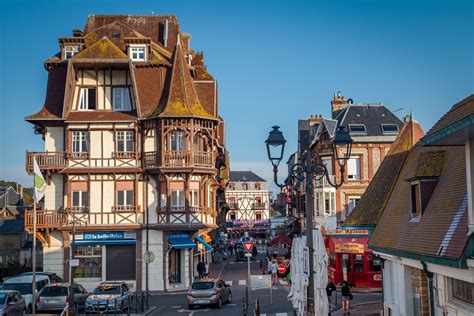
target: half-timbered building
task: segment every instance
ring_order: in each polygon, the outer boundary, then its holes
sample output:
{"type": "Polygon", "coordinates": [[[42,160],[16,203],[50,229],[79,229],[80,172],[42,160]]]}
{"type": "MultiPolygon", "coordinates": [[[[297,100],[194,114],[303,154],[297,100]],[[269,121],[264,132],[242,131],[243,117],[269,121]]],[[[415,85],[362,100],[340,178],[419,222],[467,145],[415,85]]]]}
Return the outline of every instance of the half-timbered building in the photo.
{"type": "MultiPolygon", "coordinates": [[[[84,30],[73,30],[73,36],[59,38],[60,52],[45,61],[48,78],[45,102],[40,111],[25,118],[44,139],[45,152],[26,152],[26,169],[31,174],[35,157],[48,185],[42,207],[37,213],[37,237],[44,245],[44,270],[58,273],[67,280],[70,272],[68,260],[73,252],[80,265],[72,269],[75,279],[90,288],[104,280],[129,280],[136,290],[168,291],[188,288],[195,272],[199,254],[205,252],[204,246],[195,242],[195,237],[215,229],[218,210],[218,198],[225,186],[221,185],[219,169],[224,166],[226,157],[224,122],[219,115],[216,80],[207,72],[203,55],[190,48],[190,35],[181,32],[176,16],[89,15],[84,30]]],[[[28,211],[25,217],[26,229],[32,233],[33,213],[28,211]]]]}

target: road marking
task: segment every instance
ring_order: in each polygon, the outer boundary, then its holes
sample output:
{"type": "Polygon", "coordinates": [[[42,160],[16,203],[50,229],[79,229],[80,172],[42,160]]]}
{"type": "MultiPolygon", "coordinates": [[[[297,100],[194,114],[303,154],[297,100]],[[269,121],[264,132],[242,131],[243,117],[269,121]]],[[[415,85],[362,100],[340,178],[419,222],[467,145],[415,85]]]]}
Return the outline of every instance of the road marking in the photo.
{"type": "Polygon", "coordinates": [[[282,279],[279,279],[279,283],[282,285],[288,285],[288,282],[282,279]]]}
{"type": "Polygon", "coordinates": [[[287,313],[276,313],[275,316],[287,316],[287,313]]]}
{"type": "Polygon", "coordinates": [[[182,307],[181,306],[172,306],[173,309],[177,309],[182,307]]]}
{"type": "Polygon", "coordinates": [[[238,284],[240,285],[244,285],[245,287],[246,283],[246,280],[239,280],[238,284]]]}
{"type": "Polygon", "coordinates": [[[236,263],[234,262],[230,262],[231,265],[236,263]]]}
{"type": "Polygon", "coordinates": [[[233,281],[226,281],[224,282],[230,286],[234,285],[233,284],[233,281]]]}

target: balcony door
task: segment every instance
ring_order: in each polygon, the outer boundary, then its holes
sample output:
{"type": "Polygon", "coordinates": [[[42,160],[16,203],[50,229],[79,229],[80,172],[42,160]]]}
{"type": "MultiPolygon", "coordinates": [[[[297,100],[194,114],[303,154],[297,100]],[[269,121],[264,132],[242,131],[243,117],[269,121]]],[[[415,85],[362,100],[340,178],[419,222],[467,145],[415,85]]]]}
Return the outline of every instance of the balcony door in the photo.
{"type": "Polygon", "coordinates": [[[184,190],[172,190],[171,193],[171,211],[174,212],[184,212],[185,210],[185,194],[184,190]]]}

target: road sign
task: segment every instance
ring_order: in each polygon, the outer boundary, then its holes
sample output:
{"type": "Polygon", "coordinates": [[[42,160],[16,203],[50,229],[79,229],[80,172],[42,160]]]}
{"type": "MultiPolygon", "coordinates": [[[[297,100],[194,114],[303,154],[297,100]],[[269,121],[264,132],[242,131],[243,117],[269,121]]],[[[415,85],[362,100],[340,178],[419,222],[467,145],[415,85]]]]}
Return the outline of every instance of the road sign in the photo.
{"type": "Polygon", "coordinates": [[[286,267],[284,264],[279,264],[278,267],[278,273],[282,274],[285,273],[287,268],[286,267]]]}
{"type": "Polygon", "coordinates": [[[251,251],[254,245],[254,242],[242,242],[242,244],[247,253],[251,253],[251,251]]]}
{"type": "Polygon", "coordinates": [[[143,255],[143,261],[148,264],[151,263],[155,260],[155,256],[153,252],[151,251],[145,251],[143,255]]]}
{"type": "Polygon", "coordinates": [[[69,262],[69,266],[71,267],[75,267],[79,266],[79,259],[70,259],[69,262]]]}
{"type": "Polygon", "coordinates": [[[248,258],[252,257],[252,254],[250,253],[245,253],[244,256],[246,257],[250,257],[248,258]]]}

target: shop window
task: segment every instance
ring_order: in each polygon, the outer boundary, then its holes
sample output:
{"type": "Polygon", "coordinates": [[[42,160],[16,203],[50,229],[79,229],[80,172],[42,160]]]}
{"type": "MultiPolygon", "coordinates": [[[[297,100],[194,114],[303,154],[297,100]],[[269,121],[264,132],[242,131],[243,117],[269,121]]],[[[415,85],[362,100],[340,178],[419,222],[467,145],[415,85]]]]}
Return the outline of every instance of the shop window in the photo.
{"type": "Polygon", "coordinates": [[[122,280],[135,280],[136,265],[136,252],[135,245],[111,245],[106,247],[106,279],[111,281],[122,280]],[[118,261],[121,264],[117,264],[118,261]]]}
{"type": "Polygon", "coordinates": [[[181,283],[181,251],[174,248],[172,248],[169,252],[169,282],[170,284],[177,283],[181,283]]]}
{"type": "Polygon", "coordinates": [[[171,211],[176,212],[183,212],[185,207],[185,198],[184,191],[182,190],[172,190],[171,193],[171,211]]]}
{"type": "Polygon", "coordinates": [[[361,179],[360,168],[360,157],[353,157],[349,159],[347,165],[347,178],[350,180],[357,180],[361,179]]]}
{"type": "Polygon", "coordinates": [[[119,111],[131,111],[131,106],[130,91],[128,87],[115,87],[112,89],[113,93],[113,99],[112,101],[114,110],[119,111]]]}
{"type": "Polygon", "coordinates": [[[469,304],[472,309],[474,306],[474,283],[472,283],[464,281],[458,279],[448,278],[448,280],[450,284],[451,292],[450,294],[451,298],[461,302],[469,304]]]}
{"type": "Polygon", "coordinates": [[[74,246],[74,255],[75,259],[79,259],[79,266],[74,268],[74,274],[75,278],[102,278],[102,246],[97,245],[95,246],[74,246]]]}
{"type": "Polygon", "coordinates": [[[377,272],[382,270],[381,265],[381,260],[379,257],[372,254],[367,254],[366,257],[367,262],[368,260],[369,270],[369,271],[373,272],[377,272]]]}
{"type": "Polygon", "coordinates": [[[95,110],[96,108],[96,88],[81,88],[80,93],[79,111],[80,110],[95,110]]]}
{"type": "Polygon", "coordinates": [[[184,142],[185,136],[183,131],[172,131],[170,135],[171,145],[170,150],[175,151],[183,151],[184,149],[184,142]]]}
{"type": "Polygon", "coordinates": [[[342,261],[342,265],[343,269],[346,268],[347,272],[352,272],[351,262],[350,255],[348,254],[342,254],[342,258],[341,256],[342,261]]]}
{"type": "Polygon", "coordinates": [[[365,272],[364,271],[363,256],[364,255],[359,254],[355,254],[357,255],[354,255],[354,272],[361,273],[365,272]]]}

